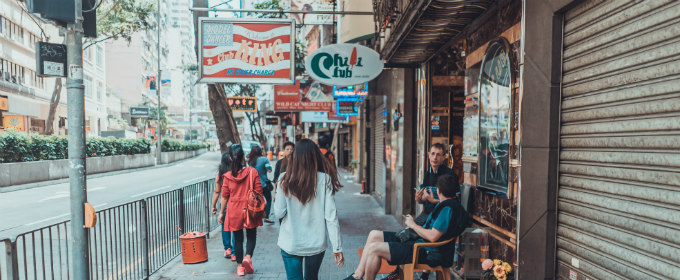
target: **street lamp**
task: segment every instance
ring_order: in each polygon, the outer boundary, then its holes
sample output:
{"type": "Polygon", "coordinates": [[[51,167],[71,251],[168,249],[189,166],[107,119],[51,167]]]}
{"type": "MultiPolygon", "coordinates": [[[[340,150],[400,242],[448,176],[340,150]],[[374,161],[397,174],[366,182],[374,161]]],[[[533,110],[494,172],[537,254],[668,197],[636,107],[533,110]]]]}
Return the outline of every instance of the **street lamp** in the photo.
{"type": "Polygon", "coordinates": [[[161,1],[157,0],[157,38],[157,77],[156,86],[157,100],[158,120],[156,150],[156,163],[159,164],[161,163],[161,151],[162,132],[161,117],[161,94],[160,90],[162,81],[161,80],[161,48],[160,44],[161,24],[161,16],[160,9],[161,1]]]}

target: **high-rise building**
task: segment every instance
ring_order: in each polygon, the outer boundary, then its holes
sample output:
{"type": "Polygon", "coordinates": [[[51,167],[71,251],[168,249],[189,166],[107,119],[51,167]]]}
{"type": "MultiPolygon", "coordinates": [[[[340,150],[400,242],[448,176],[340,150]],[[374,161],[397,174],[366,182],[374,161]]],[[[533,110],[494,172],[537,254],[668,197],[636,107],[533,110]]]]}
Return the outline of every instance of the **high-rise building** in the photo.
{"type": "MultiPolygon", "coordinates": [[[[28,13],[24,2],[12,0],[0,0],[0,130],[12,129],[32,133],[45,133],[50,106],[57,78],[51,77],[38,77],[36,73],[36,43],[40,41],[55,43],[64,43],[64,37],[59,35],[59,28],[35,16],[28,13]]],[[[91,46],[83,52],[83,63],[86,107],[86,130],[88,136],[98,136],[102,130],[107,130],[106,93],[105,95],[106,71],[104,58],[105,46],[100,44],[91,46]]],[[[62,78],[62,85],[59,103],[56,107],[52,127],[54,134],[63,135],[67,134],[67,116],[65,79],[62,78]]]]}

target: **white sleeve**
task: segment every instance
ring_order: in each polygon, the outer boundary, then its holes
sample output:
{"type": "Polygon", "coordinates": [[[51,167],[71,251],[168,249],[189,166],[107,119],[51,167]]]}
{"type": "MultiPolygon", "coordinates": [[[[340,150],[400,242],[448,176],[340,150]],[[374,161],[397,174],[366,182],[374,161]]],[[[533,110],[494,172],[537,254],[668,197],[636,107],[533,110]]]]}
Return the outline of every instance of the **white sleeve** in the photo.
{"type": "Polygon", "coordinates": [[[332,245],[333,253],[342,252],[342,242],[339,224],[336,206],[334,196],[332,192],[332,187],[325,187],[325,201],[324,206],[326,225],[330,240],[332,245]]]}
{"type": "Polygon", "coordinates": [[[276,189],[276,198],[274,201],[274,213],[277,220],[279,220],[283,218],[287,213],[287,203],[286,198],[282,190],[282,186],[280,184],[276,189]]]}

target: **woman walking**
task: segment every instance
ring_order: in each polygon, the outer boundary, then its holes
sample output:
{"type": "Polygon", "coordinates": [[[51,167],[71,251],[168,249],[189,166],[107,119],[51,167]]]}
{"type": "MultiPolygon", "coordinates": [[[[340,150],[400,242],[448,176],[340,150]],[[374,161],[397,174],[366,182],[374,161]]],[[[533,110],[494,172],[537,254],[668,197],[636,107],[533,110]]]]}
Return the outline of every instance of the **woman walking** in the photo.
{"type": "Polygon", "coordinates": [[[253,146],[249,155],[248,156],[248,165],[255,168],[258,172],[264,196],[266,201],[265,208],[265,213],[264,222],[272,223],[274,222],[269,219],[271,206],[273,186],[266,174],[272,171],[268,158],[263,155],[262,149],[258,146],[253,146]]]}
{"type": "Polygon", "coordinates": [[[234,237],[233,252],[236,256],[236,261],[238,264],[236,272],[238,276],[243,276],[247,273],[252,274],[254,269],[251,257],[252,257],[256,243],[256,239],[257,227],[262,226],[262,219],[253,220],[253,224],[246,228],[244,225],[245,220],[243,211],[247,207],[248,201],[248,191],[252,188],[254,193],[258,196],[262,195],[262,188],[258,173],[254,168],[245,166],[244,155],[244,151],[240,145],[236,144],[230,147],[230,153],[232,156],[231,170],[223,175],[223,179],[221,205],[222,208],[227,207],[226,216],[220,212],[219,221],[223,221],[225,230],[233,232],[234,237]],[[243,249],[244,233],[244,228],[247,240],[245,254],[243,249]]]}
{"type": "MultiPolygon", "coordinates": [[[[221,193],[222,189],[223,180],[223,176],[226,172],[230,170],[231,164],[231,158],[228,152],[227,152],[222,155],[221,162],[218,168],[218,174],[215,181],[214,193],[212,199],[212,215],[217,214],[217,210],[216,205],[221,193]]],[[[225,252],[224,253],[224,258],[231,258],[232,262],[236,260],[236,256],[232,252],[232,232],[226,231],[223,226],[222,231],[222,241],[225,252]]],[[[224,212],[221,213],[224,215],[224,212]]]]}
{"type": "Polygon", "coordinates": [[[286,271],[287,279],[291,280],[295,279],[316,280],[327,245],[327,234],[331,241],[334,257],[338,266],[342,266],[344,262],[338,218],[335,204],[334,195],[341,187],[336,171],[325,158],[315,143],[307,138],[296,143],[294,151],[276,193],[277,198],[274,203],[276,219],[282,219],[277,245],[282,249],[281,253],[286,271]]]}

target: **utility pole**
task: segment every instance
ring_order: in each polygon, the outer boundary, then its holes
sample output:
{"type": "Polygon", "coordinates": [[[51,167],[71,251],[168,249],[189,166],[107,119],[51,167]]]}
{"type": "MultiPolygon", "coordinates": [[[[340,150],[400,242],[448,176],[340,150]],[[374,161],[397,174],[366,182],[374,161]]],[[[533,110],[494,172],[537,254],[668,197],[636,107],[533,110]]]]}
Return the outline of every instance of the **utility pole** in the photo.
{"type": "Polygon", "coordinates": [[[161,35],[161,16],[160,9],[161,1],[157,0],[157,39],[157,76],[156,83],[157,103],[158,121],[157,133],[156,154],[156,165],[161,164],[162,146],[162,135],[161,112],[161,92],[160,90],[162,81],[161,80],[161,47],[160,43],[161,35]]]}
{"type": "Polygon", "coordinates": [[[68,23],[66,37],[67,45],[67,53],[68,75],[66,86],[67,90],[68,112],[68,156],[70,168],[69,172],[70,190],[71,234],[71,246],[73,262],[72,275],[74,279],[89,279],[89,272],[88,229],[84,227],[85,223],[85,204],[87,200],[86,171],[86,158],[84,97],[82,47],[83,31],[82,0],[75,0],[75,23],[68,23]]]}

